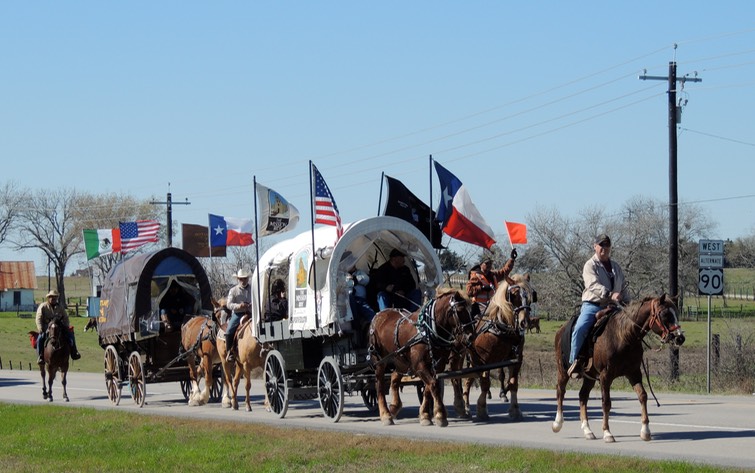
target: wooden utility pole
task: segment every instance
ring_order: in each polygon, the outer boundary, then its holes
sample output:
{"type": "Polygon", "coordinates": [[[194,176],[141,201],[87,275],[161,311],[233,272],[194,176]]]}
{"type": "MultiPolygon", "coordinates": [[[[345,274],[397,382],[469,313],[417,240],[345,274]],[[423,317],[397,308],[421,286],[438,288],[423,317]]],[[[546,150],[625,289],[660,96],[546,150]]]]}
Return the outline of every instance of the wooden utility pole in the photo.
{"type": "MultiPolygon", "coordinates": [[[[676,91],[678,82],[701,82],[702,78],[692,77],[677,78],[677,64],[673,60],[669,64],[669,77],[640,75],[639,80],[668,80],[668,117],[669,139],[669,293],[675,297],[679,297],[678,272],[678,206],[677,183],[677,129],[681,108],[677,103],[677,96],[676,91]]],[[[673,347],[669,350],[671,369],[671,380],[677,380],[679,375],[679,354],[678,347],[673,347]]]]}
{"type": "Polygon", "coordinates": [[[167,227],[168,231],[167,236],[167,246],[172,248],[172,238],[173,234],[172,227],[172,205],[191,205],[187,197],[184,202],[173,202],[171,192],[167,192],[167,198],[165,202],[151,201],[150,204],[157,205],[167,205],[167,227]]]}

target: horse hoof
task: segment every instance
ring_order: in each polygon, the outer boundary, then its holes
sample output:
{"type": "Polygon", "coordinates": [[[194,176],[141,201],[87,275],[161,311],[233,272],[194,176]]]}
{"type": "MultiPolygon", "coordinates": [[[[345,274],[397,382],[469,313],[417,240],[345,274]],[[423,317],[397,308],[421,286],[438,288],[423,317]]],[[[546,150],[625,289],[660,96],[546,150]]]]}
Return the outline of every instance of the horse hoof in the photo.
{"type": "Polygon", "coordinates": [[[439,427],[446,427],[448,426],[448,422],[447,419],[443,418],[445,419],[436,419],[436,425],[439,427]]]}
{"type": "Polygon", "coordinates": [[[420,425],[423,426],[429,426],[433,425],[431,420],[426,418],[424,419],[420,419],[420,425]]]}
{"type": "Polygon", "coordinates": [[[386,418],[382,419],[382,424],[385,426],[389,426],[394,425],[394,422],[392,418],[386,418]]]}
{"type": "Polygon", "coordinates": [[[489,416],[487,413],[483,412],[478,412],[476,416],[476,418],[478,421],[485,422],[489,420],[489,416]]]}
{"type": "Polygon", "coordinates": [[[564,424],[560,423],[554,421],[552,424],[552,430],[554,433],[558,433],[562,429],[563,425],[564,424]]]}
{"type": "Polygon", "coordinates": [[[615,443],[615,439],[613,435],[609,433],[605,433],[607,434],[604,434],[604,442],[609,443],[615,443]]]}
{"type": "Polygon", "coordinates": [[[650,441],[652,438],[649,430],[647,430],[643,429],[643,430],[641,433],[641,439],[645,441],[650,441]]]}
{"type": "Polygon", "coordinates": [[[252,412],[252,408],[249,406],[246,407],[246,412],[252,412]]]}
{"type": "Polygon", "coordinates": [[[595,440],[596,438],[593,432],[588,432],[584,434],[586,440],[595,440]]]}

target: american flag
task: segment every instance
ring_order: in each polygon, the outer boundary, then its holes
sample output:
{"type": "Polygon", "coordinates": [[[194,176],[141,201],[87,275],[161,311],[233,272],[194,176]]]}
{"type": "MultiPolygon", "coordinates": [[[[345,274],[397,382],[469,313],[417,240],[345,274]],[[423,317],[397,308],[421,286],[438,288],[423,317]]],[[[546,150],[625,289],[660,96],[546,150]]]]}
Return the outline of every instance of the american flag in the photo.
{"type": "Polygon", "coordinates": [[[334,199],[326,183],[314,164],[311,164],[314,178],[314,185],[315,195],[314,199],[315,211],[315,223],[319,223],[328,225],[335,226],[337,231],[337,238],[341,237],[343,233],[343,229],[341,219],[334,199]]]}
{"type": "Polygon", "coordinates": [[[132,251],[149,242],[157,242],[158,238],[157,233],[161,224],[156,220],[141,220],[133,222],[120,222],[119,227],[121,235],[121,253],[132,251]]]}

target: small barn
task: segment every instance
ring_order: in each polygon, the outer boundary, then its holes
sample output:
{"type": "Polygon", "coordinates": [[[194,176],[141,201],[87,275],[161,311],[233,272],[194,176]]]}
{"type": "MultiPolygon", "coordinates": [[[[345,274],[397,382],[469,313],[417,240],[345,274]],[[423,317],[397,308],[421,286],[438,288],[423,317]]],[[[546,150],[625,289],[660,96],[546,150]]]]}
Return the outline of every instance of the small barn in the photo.
{"type": "Polygon", "coordinates": [[[8,312],[15,311],[34,311],[36,306],[34,299],[34,290],[37,289],[37,284],[34,263],[30,261],[0,261],[0,311],[8,312]]]}

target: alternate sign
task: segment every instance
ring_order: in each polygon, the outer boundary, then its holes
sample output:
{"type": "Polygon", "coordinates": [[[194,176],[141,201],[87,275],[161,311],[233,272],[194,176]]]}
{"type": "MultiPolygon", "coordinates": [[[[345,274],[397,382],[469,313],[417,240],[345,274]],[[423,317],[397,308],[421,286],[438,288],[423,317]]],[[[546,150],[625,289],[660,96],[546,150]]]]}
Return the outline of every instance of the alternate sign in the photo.
{"type": "Polygon", "coordinates": [[[723,240],[699,240],[699,277],[698,284],[699,294],[704,295],[723,295],[724,286],[723,281],[724,245],[723,240]]]}

